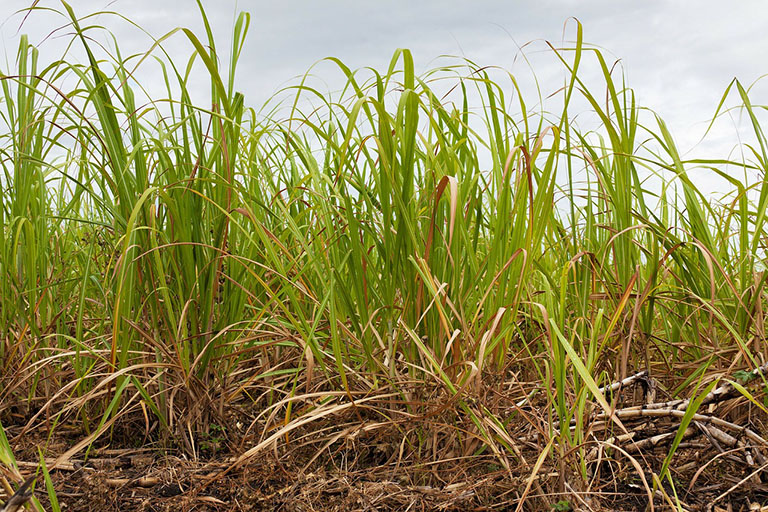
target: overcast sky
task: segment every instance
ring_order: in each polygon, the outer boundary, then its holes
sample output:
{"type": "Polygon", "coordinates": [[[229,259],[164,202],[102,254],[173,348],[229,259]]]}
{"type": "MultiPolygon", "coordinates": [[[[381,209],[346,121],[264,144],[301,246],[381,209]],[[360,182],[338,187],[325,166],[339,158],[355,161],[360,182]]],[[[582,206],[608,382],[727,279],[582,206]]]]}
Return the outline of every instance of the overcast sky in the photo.
{"type": "MultiPolygon", "coordinates": [[[[551,58],[544,58],[545,40],[557,45],[563,41],[564,27],[570,16],[582,21],[585,41],[603,48],[609,56],[620,59],[640,103],[655,110],[668,122],[682,150],[689,150],[702,134],[729,82],[736,76],[747,86],[768,70],[768,7],[763,0],[728,2],[710,0],[629,2],[613,0],[567,1],[543,0],[524,2],[503,1],[397,0],[378,1],[352,0],[206,0],[205,5],[215,33],[220,35],[219,51],[226,49],[237,10],[246,10],[252,14],[251,28],[239,70],[238,85],[252,106],[257,106],[275,91],[325,56],[339,57],[351,67],[385,67],[397,47],[411,48],[420,71],[428,69],[441,54],[461,55],[483,64],[503,66],[523,75],[531,74],[518,49],[523,45],[530,56],[545,93],[558,89],[563,80],[546,83],[548,78],[563,70],[551,58]]],[[[79,15],[107,9],[125,14],[157,37],[178,26],[189,27],[202,35],[202,23],[194,0],[69,0],[79,15]]],[[[14,60],[21,16],[13,13],[32,1],[2,0],[0,6],[1,34],[6,63],[14,60]]],[[[117,35],[124,53],[148,49],[150,42],[138,31],[110,16],[97,19],[117,35]]],[[[31,41],[37,43],[65,20],[52,14],[35,13],[25,23],[21,31],[30,34],[31,41]]],[[[726,120],[712,136],[712,145],[736,143],[726,120]]],[[[165,45],[186,62],[190,47],[180,35],[165,45]]],[[[42,45],[42,56],[58,57],[62,39],[50,39],[42,45]]],[[[331,88],[341,83],[330,67],[317,70],[331,88]]],[[[574,26],[572,20],[565,29],[565,40],[573,40],[574,26]]],[[[58,0],[41,0],[39,5],[60,8],[58,0]]]]}

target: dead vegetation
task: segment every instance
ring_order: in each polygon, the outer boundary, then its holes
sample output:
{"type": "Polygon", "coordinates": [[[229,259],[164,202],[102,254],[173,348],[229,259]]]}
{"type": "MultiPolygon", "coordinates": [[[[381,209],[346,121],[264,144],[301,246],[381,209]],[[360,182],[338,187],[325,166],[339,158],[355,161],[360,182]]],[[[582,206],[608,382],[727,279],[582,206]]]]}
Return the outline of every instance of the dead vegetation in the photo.
{"type": "MultiPolygon", "coordinates": [[[[554,442],[535,396],[521,404],[489,395],[477,398],[474,407],[517,411],[504,429],[506,445],[489,448],[472,424],[449,407],[452,397],[437,392],[423,405],[424,415],[407,414],[402,403],[387,396],[349,400],[344,397],[328,409],[317,408],[313,421],[285,423],[285,418],[257,419],[261,410],[245,403],[230,405],[226,419],[209,433],[194,440],[195,450],[163,449],[156,430],[147,427],[138,415],[123,414],[113,427],[110,443],[102,436],[95,443],[86,460],[68,455],[86,433],[59,427],[48,440],[45,427],[31,428],[22,422],[5,429],[18,460],[19,473],[7,480],[30,482],[40,467],[39,448],[45,445],[46,463],[61,510],[294,510],[298,511],[351,510],[658,510],[679,509],[692,511],[749,510],[768,501],[768,486],[762,482],[768,444],[758,432],[768,431],[755,417],[753,403],[730,382],[697,397],[696,414],[686,416],[687,400],[652,401],[654,389],[663,396],[664,386],[643,371],[602,390],[617,403],[612,416],[595,411],[587,420],[584,444],[568,453],[554,442]],[[657,481],[667,464],[673,485],[657,481]],[[583,463],[585,479],[572,471],[583,463]]],[[[740,379],[750,388],[765,370],[763,366],[740,379]]],[[[40,482],[37,494],[44,508],[50,508],[40,482]]],[[[312,401],[311,395],[296,400],[306,406],[312,401]]],[[[536,389],[533,382],[519,385],[536,389]]],[[[573,436],[576,424],[567,427],[573,436]]]]}

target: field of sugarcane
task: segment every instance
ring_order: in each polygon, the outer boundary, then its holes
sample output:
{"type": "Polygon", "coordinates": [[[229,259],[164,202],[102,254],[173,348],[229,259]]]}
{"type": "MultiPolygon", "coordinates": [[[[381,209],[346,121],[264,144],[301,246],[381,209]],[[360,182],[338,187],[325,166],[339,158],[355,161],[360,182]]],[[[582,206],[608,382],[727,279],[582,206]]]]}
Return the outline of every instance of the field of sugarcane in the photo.
{"type": "Polygon", "coordinates": [[[59,6],[64,33],[60,60],[45,61],[23,35],[10,68],[0,70],[0,501],[34,510],[755,510],[768,503],[768,418],[765,260],[768,202],[768,149],[757,94],[735,79],[702,117],[713,122],[729,114],[750,129],[729,154],[693,159],[682,156],[663,120],[639,104],[614,59],[583,41],[581,24],[569,23],[568,43],[545,48],[561,65],[563,82],[525,89],[512,72],[452,58],[419,75],[409,50],[396,51],[387,68],[355,70],[332,58],[317,69],[344,77],[342,90],[323,92],[306,77],[294,80],[265,105],[249,105],[247,85],[234,80],[250,19],[242,13],[233,25],[232,48],[219,48],[201,7],[206,32],[175,29],[135,56],[96,41],[104,34],[94,17],[59,6]],[[171,40],[188,44],[188,60],[171,59],[162,47],[171,40]],[[141,81],[160,76],[166,93],[149,95],[141,81]],[[702,189],[707,178],[726,184],[716,196],[702,189]],[[191,90],[203,83],[211,96],[195,102],[191,90]]]}

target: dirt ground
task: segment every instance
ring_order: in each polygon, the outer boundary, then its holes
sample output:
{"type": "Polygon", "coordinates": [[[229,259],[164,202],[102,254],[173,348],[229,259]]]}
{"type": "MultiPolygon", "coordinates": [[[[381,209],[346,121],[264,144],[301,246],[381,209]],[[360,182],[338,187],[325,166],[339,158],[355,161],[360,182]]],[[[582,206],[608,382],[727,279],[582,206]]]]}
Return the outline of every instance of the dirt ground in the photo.
{"type": "MultiPolygon", "coordinates": [[[[671,510],[713,512],[768,512],[768,441],[764,441],[768,428],[748,403],[725,387],[690,425],[669,464],[671,478],[660,487],[653,477],[661,472],[680,424],[680,417],[649,404],[638,410],[643,394],[629,392],[618,405],[627,434],[593,412],[580,446],[567,450],[550,441],[547,417],[535,413],[546,409],[546,403],[531,402],[514,417],[504,412],[515,405],[484,401],[501,417],[511,417],[506,428],[508,447],[495,452],[471,434],[473,423],[450,407],[437,407],[434,416],[397,415],[396,408],[354,409],[306,423],[284,435],[273,435],[285,423],[278,419],[261,422],[258,404],[234,404],[203,426],[188,423],[170,438],[161,439],[160,429],[140,413],[123,415],[91,447],[56,465],[56,460],[89,434],[73,417],[54,425],[41,420],[29,428],[33,410],[11,409],[2,422],[24,479],[39,472],[40,453],[44,452],[61,510],[66,511],[459,511],[620,511],[671,510]],[[271,434],[276,440],[252,457],[239,460],[240,456],[271,434]]],[[[52,509],[42,478],[33,492],[46,510],[52,509]]],[[[675,401],[660,403],[666,407],[683,407],[675,401]]],[[[0,491],[0,503],[9,498],[0,491]]]]}
{"type": "MultiPolygon", "coordinates": [[[[94,447],[87,460],[73,460],[50,471],[62,511],[425,511],[606,510],[650,510],[648,492],[628,459],[608,454],[590,470],[590,478],[586,483],[575,474],[563,474],[563,467],[542,467],[531,482],[532,464],[536,459],[536,443],[530,442],[517,461],[510,457],[508,469],[500,466],[498,458],[483,454],[467,458],[416,461],[413,455],[404,460],[391,432],[326,443],[319,449],[305,443],[294,447],[288,442],[243,464],[233,464],[242,449],[232,438],[204,447],[196,460],[167,449],[118,446],[122,435],[114,434],[112,443],[94,447]],[[522,494],[526,494],[526,503],[518,509],[522,494]]],[[[717,458],[709,444],[693,438],[681,447],[672,469],[682,510],[721,511],[768,510],[768,488],[761,471],[750,477],[755,470],[723,450],[717,458]],[[738,488],[728,494],[728,489],[736,484],[738,488]]],[[[48,442],[49,463],[78,440],[76,432],[59,429],[53,438],[47,440],[40,434],[25,435],[15,446],[20,468],[25,477],[37,470],[38,450],[48,442]]],[[[663,446],[632,457],[659,470],[667,449],[663,446]]],[[[47,511],[51,508],[42,480],[34,493],[47,511]]],[[[670,509],[658,488],[653,500],[656,511],[670,509]]],[[[11,435],[21,427],[7,428],[11,435]]]]}

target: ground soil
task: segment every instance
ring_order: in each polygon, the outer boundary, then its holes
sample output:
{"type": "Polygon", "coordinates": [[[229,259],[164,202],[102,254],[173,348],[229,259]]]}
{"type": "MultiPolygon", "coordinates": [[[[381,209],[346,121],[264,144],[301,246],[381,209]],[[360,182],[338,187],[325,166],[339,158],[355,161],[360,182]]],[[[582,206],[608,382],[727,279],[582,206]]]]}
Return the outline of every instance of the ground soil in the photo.
{"type": "MultiPolygon", "coordinates": [[[[535,510],[636,511],[670,509],[669,503],[679,499],[679,511],[768,511],[768,465],[758,449],[725,448],[698,431],[683,440],[669,464],[674,486],[653,487],[652,475],[660,473],[669,449],[669,441],[637,449],[612,437],[618,434],[591,422],[582,447],[561,453],[555,444],[539,468],[537,462],[548,443],[546,417],[536,418],[537,411],[547,410],[546,404],[533,402],[505,426],[515,444],[500,457],[468,435],[473,423],[457,414],[454,407],[435,407],[435,415],[400,419],[393,413],[390,421],[380,421],[384,410],[352,410],[305,424],[246,462],[236,462],[238,457],[284,423],[274,418],[271,426],[256,422],[263,404],[234,404],[198,431],[207,433],[187,436],[180,429],[171,440],[158,438],[160,429],[141,413],[123,416],[91,446],[50,471],[62,511],[92,511],[501,511],[535,510]]],[[[33,411],[9,408],[2,423],[24,477],[36,474],[42,452],[51,467],[57,458],[88,435],[74,417],[55,425],[39,420],[29,429],[33,411]]],[[[765,436],[768,429],[741,398],[717,404],[720,417],[765,436]]],[[[623,421],[637,441],[676,432],[680,419],[661,417],[623,421]]],[[[502,418],[515,405],[484,398],[484,403],[502,418]]],[[[34,493],[47,511],[51,508],[42,478],[34,493]]],[[[642,402],[643,395],[627,393],[622,408],[642,402]]],[[[438,405],[444,399],[436,395],[429,400],[438,405]]],[[[0,503],[8,500],[0,489],[0,503]]]]}
{"type": "MultiPolygon", "coordinates": [[[[125,446],[125,432],[116,430],[112,442],[95,446],[87,460],[77,459],[51,472],[62,511],[391,511],[399,510],[488,511],[516,510],[532,469],[515,464],[503,469],[494,457],[485,455],[418,464],[412,459],[397,461],[386,435],[331,443],[321,449],[305,444],[292,448],[290,442],[238,466],[232,463],[241,451],[231,439],[202,449],[196,461],[178,450],[125,446]]],[[[640,479],[626,460],[606,456],[599,473],[592,472],[592,480],[582,484],[576,474],[562,479],[558,466],[542,467],[529,490],[527,503],[520,510],[648,510],[649,499],[640,479]]],[[[683,510],[760,510],[759,505],[768,502],[768,487],[758,475],[716,504],[712,501],[755,470],[725,455],[696,476],[697,470],[713,457],[708,444],[692,442],[682,447],[673,467],[683,510]],[[687,485],[695,478],[695,487],[688,492],[687,485]]],[[[34,432],[17,441],[15,449],[23,473],[32,474],[37,467],[38,449],[46,445],[51,459],[79,440],[76,429],[59,428],[51,440],[34,432]]],[[[660,466],[666,450],[662,449],[636,456],[647,464],[660,466]]],[[[36,495],[47,511],[50,506],[43,484],[38,485],[36,495]]],[[[667,510],[660,494],[654,501],[656,510],[667,510]]],[[[535,461],[535,451],[525,451],[522,458],[535,461]]],[[[21,427],[7,428],[11,435],[21,427]]]]}

